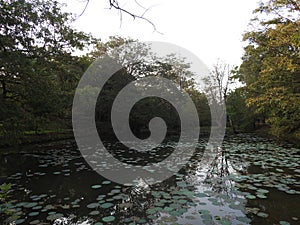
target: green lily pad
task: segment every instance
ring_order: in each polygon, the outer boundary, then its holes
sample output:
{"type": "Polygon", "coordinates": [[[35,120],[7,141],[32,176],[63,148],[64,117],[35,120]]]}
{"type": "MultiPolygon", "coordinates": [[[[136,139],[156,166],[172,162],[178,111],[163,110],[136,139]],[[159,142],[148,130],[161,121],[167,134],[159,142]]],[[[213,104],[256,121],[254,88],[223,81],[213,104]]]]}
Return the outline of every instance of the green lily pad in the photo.
{"type": "Polygon", "coordinates": [[[91,188],[94,189],[98,189],[102,187],[102,185],[92,185],[91,188]]]}
{"type": "Polygon", "coordinates": [[[15,221],[15,224],[20,224],[26,221],[24,220],[26,219],[19,219],[15,221]]]}
{"type": "Polygon", "coordinates": [[[209,214],[211,212],[208,210],[199,210],[199,213],[202,214],[209,214]]]}
{"type": "Polygon", "coordinates": [[[147,209],[146,212],[148,214],[155,214],[157,212],[156,208],[149,208],[151,209],[147,209]]]}
{"type": "Polygon", "coordinates": [[[236,217],[236,220],[249,224],[251,221],[252,220],[246,217],[236,217]]]}
{"type": "Polygon", "coordinates": [[[49,215],[46,219],[50,221],[53,221],[59,218],[63,217],[63,214],[57,213],[55,214],[49,215]]]}
{"type": "Polygon", "coordinates": [[[111,184],[111,181],[105,180],[107,181],[103,181],[102,184],[106,185],[111,184]]]}
{"type": "Polygon", "coordinates": [[[100,207],[106,209],[107,208],[109,208],[115,205],[113,204],[108,202],[108,203],[101,204],[100,207]]]}
{"type": "Polygon", "coordinates": [[[36,206],[37,206],[38,203],[34,202],[30,202],[32,203],[28,203],[24,205],[24,208],[32,208],[36,206]]]}
{"type": "Polygon", "coordinates": [[[39,212],[32,212],[27,215],[31,216],[35,216],[39,215],[39,212]]]}
{"type": "Polygon", "coordinates": [[[87,205],[87,208],[95,208],[99,207],[99,203],[91,203],[87,205]]]}
{"type": "Polygon", "coordinates": [[[248,195],[244,196],[248,199],[256,199],[256,196],[250,194],[248,195]]]}
{"type": "Polygon", "coordinates": [[[202,214],[201,217],[203,220],[212,220],[212,216],[209,214],[202,214]]]}
{"type": "Polygon", "coordinates": [[[266,199],[268,197],[262,194],[257,194],[256,196],[261,199],[266,199]]]}
{"type": "Polygon", "coordinates": [[[40,224],[40,220],[34,220],[29,223],[31,225],[33,225],[40,224]]]}
{"type": "Polygon", "coordinates": [[[257,215],[258,216],[263,218],[267,218],[269,215],[266,213],[262,212],[258,212],[257,215]]]}
{"type": "Polygon", "coordinates": [[[106,216],[108,217],[104,217],[103,216],[102,221],[107,222],[111,222],[115,220],[115,217],[113,216],[106,216]]]}
{"type": "Polygon", "coordinates": [[[290,223],[286,221],[280,221],[279,224],[282,225],[290,225],[290,223]]]}
{"type": "Polygon", "coordinates": [[[257,189],[257,192],[264,193],[262,194],[269,193],[269,191],[265,189],[257,189]]]}
{"type": "Polygon", "coordinates": [[[222,218],[219,222],[221,223],[219,224],[226,225],[231,225],[231,223],[228,219],[224,218],[222,218]]]}
{"type": "Polygon", "coordinates": [[[92,215],[92,216],[100,214],[100,212],[96,210],[92,211],[88,214],[91,215],[92,215]]]}

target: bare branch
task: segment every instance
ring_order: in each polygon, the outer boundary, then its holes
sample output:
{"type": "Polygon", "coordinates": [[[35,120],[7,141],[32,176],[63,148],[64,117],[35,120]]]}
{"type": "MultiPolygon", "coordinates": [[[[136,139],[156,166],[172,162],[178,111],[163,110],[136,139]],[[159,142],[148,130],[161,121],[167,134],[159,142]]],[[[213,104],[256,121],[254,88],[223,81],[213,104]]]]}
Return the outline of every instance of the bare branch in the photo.
{"type": "Polygon", "coordinates": [[[140,15],[135,14],[124,8],[119,6],[119,4],[117,0],[109,0],[110,8],[113,8],[119,11],[120,13],[121,21],[122,19],[122,13],[124,13],[130,16],[135,20],[136,18],[139,19],[143,20],[147,22],[153,27],[154,31],[159,33],[162,34],[162,33],[158,31],[155,25],[152,21],[145,17],[144,16],[149,9],[151,9],[153,6],[149,8],[146,8],[142,6],[136,1],[137,5],[144,9],[145,9],[144,13],[140,15]]]}
{"type": "Polygon", "coordinates": [[[90,0],[86,0],[86,4],[82,12],[78,15],[76,19],[77,19],[83,15],[86,10],[90,0]]]}
{"type": "MultiPolygon", "coordinates": [[[[135,1],[135,2],[138,6],[144,10],[144,12],[143,13],[139,15],[134,13],[129,10],[125,9],[124,7],[120,6],[118,0],[109,0],[109,9],[115,8],[114,9],[118,10],[120,17],[120,26],[122,26],[122,20],[123,20],[122,16],[123,14],[121,13],[124,13],[130,16],[135,20],[136,19],[140,19],[145,21],[151,25],[153,27],[154,31],[160,34],[162,34],[162,33],[158,31],[154,23],[149,19],[145,17],[145,15],[148,11],[154,7],[156,6],[154,5],[147,8],[142,5],[136,0],[135,1]]],[[[83,10],[76,18],[77,19],[82,16],[85,12],[90,2],[90,0],[85,0],[86,2],[85,6],[83,10]]]]}

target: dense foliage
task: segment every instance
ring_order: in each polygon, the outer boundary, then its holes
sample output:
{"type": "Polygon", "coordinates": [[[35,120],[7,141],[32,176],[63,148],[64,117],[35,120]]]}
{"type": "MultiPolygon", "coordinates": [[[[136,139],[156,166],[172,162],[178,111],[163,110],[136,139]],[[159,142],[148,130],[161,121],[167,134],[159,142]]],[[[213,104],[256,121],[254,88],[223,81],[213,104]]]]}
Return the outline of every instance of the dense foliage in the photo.
{"type": "Polygon", "coordinates": [[[239,79],[246,84],[245,92],[246,94],[246,104],[255,110],[257,119],[264,120],[271,128],[272,133],[278,136],[290,133],[295,133],[299,132],[300,126],[300,45],[300,6],[298,2],[293,0],[271,0],[266,3],[262,2],[259,7],[254,11],[255,17],[252,22],[254,29],[244,34],[244,39],[248,44],[245,48],[243,59],[239,72],[239,79]]]}
{"type": "Polygon", "coordinates": [[[75,31],[70,25],[72,18],[70,14],[64,13],[60,10],[60,6],[56,1],[6,0],[1,0],[0,3],[0,75],[0,134],[5,136],[4,140],[16,142],[18,138],[25,130],[36,131],[52,120],[51,118],[64,118],[67,109],[71,104],[74,87],[85,67],[82,59],[72,56],[72,52],[78,49],[82,49],[89,44],[91,37],[81,32],[75,31]]]}
{"type": "MultiPolygon", "coordinates": [[[[121,61],[129,60],[133,57],[139,57],[140,63],[125,66],[123,70],[114,75],[105,86],[101,93],[96,111],[96,120],[100,123],[110,122],[110,112],[113,101],[119,90],[130,82],[144,76],[159,76],[170,79],[178,83],[180,87],[190,94],[197,108],[202,126],[210,126],[211,120],[207,97],[197,89],[193,78],[194,74],[190,70],[190,64],[172,54],[165,58],[160,58],[154,55],[149,56],[149,49],[146,45],[134,40],[117,37],[112,37],[106,42],[95,39],[85,33],[74,30],[71,25],[73,20],[72,15],[61,11],[61,7],[57,1],[9,0],[0,0],[0,120],[0,134],[1,144],[17,143],[24,134],[37,133],[43,130],[47,130],[71,128],[71,111],[73,94],[80,78],[88,66],[97,58],[105,54],[114,54],[121,61]],[[94,49],[84,56],[75,56],[74,52],[78,52],[95,43],[94,49]],[[130,47],[116,52],[112,49],[128,43],[136,43],[130,47]]],[[[228,123],[234,132],[239,131],[252,131],[262,124],[270,126],[272,133],[278,136],[286,134],[299,134],[300,122],[300,93],[300,13],[299,2],[292,0],[271,0],[266,2],[261,2],[259,6],[254,12],[255,18],[251,21],[253,29],[244,34],[244,39],[247,44],[240,68],[230,72],[228,65],[220,65],[212,69],[212,76],[205,81],[208,89],[215,86],[219,87],[220,93],[215,93],[216,100],[222,96],[226,102],[227,108],[228,123]],[[232,82],[235,78],[244,83],[244,87],[233,90],[228,90],[228,81],[232,82]]],[[[133,130],[139,131],[147,129],[148,120],[156,116],[162,116],[172,129],[178,129],[179,120],[171,105],[161,99],[148,98],[138,103],[132,112],[130,122],[133,130]]]]}

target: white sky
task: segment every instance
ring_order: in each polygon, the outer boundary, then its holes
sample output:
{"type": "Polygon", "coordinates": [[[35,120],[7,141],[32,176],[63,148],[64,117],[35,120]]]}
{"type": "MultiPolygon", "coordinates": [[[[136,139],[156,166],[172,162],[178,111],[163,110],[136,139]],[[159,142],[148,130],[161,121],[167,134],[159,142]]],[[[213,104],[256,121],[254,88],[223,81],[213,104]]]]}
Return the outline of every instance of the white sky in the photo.
{"type": "MultiPolygon", "coordinates": [[[[252,12],[257,6],[258,0],[150,0],[138,0],[138,2],[146,8],[153,6],[146,14],[145,17],[151,20],[156,26],[157,30],[163,34],[157,32],[153,32],[153,27],[145,21],[138,19],[134,20],[129,15],[123,14],[123,20],[121,25],[119,15],[117,11],[108,9],[109,5],[108,0],[91,0],[84,14],[75,21],[73,25],[76,29],[90,33],[104,41],[110,36],[118,35],[125,37],[129,37],[143,41],[162,41],[176,44],[196,54],[209,68],[219,59],[233,65],[240,65],[243,50],[242,35],[247,29],[250,19],[253,18],[252,12]]],[[[80,14],[84,8],[85,4],[84,0],[61,0],[61,2],[66,2],[68,5],[66,10],[76,14],[80,14]]],[[[120,6],[138,14],[142,14],[143,10],[136,5],[135,0],[119,0],[120,6]]]]}

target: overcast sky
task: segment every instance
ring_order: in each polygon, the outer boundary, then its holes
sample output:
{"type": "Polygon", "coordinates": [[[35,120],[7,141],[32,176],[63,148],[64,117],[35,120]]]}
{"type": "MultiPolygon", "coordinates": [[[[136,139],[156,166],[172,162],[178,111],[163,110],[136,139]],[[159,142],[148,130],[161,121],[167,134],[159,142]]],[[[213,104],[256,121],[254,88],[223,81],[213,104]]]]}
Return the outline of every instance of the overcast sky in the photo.
{"type": "MultiPolygon", "coordinates": [[[[185,48],[195,54],[210,68],[218,58],[230,64],[236,65],[240,64],[243,51],[242,34],[247,30],[250,19],[253,18],[252,11],[258,6],[258,0],[153,0],[137,0],[138,3],[146,8],[152,7],[146,12],[145,17],[152,21],[160,33],[153,31],[153,27],[148,23],[138,19],[134,20],[130,16],[123,14],[122,24],[120,24],[120,18],[117,10],[109,10],[108,0],[91,0],[84,14],[75,21],[73,26],[79,30],[91,33],[96,37],[101,38],[104,42],[110,36],[116,35],[138,39],[142,41],[162,41],[176,44],[185,48]]],[[[68,4],[66,10],[80,15],[85,6],[84,0],[60,0],[68,4]]],[[[119,0],[120,6],[138,14],[142,14],[144,9],[138,6],[135,0],[119,0]]]]}

